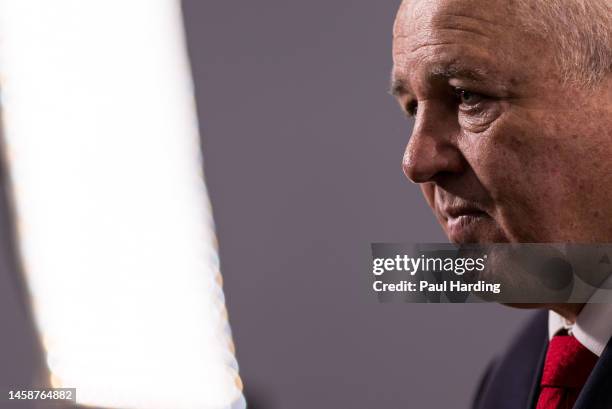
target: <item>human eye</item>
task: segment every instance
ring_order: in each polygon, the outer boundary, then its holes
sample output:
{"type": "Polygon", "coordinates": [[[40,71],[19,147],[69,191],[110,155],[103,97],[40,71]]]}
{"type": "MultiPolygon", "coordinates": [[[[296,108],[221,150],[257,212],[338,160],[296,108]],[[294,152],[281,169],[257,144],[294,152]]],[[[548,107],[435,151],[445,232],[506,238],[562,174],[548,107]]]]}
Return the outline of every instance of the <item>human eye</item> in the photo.
{"type": "Polygon", "coordinates": [[[487,99],[485,95],[465,89],[461,88],[455,88],[454,91],[459,107],[465,110],[471,110],[477,108],[481,103],[487,99]]]}
{"type": "Polygon", "coordinates": [[[458,117],[459,123],[463,129],[472,132],[482,132],[488,128],[492,122],[496,120],[501,113],[502,106],[500,98],[491,96],[481,92],[477,92],[465,88],[457,87],[453,89],[458,117]]]}

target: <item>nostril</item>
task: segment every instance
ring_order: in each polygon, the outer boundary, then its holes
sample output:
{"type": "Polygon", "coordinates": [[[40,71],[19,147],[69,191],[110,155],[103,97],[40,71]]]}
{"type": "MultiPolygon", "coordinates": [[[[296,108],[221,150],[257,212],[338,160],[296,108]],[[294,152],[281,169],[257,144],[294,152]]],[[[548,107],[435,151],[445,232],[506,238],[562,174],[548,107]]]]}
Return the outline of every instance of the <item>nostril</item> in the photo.
{"type": "Polygon", "coordinates": [[[404,173],[408,179],[412,182],[417,184],[426,183],[431,181],[434,175],[430,172],[410,166],[411,167],[405,168],[404,173]]]}

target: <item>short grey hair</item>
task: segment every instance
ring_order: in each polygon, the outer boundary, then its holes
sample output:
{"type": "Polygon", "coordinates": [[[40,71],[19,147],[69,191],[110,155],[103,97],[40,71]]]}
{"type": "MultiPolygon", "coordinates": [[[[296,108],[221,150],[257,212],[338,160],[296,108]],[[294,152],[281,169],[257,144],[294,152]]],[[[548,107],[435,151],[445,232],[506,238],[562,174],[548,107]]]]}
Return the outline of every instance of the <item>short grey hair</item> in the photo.
{"type": "Polygon", "coordinates": [[[545,39],[549,40],[564,81],[592,87],[601,82],[606,76],[612,72],[612,0],[517,0],[515,9],[520,20],[529,31],[545,39]]]}

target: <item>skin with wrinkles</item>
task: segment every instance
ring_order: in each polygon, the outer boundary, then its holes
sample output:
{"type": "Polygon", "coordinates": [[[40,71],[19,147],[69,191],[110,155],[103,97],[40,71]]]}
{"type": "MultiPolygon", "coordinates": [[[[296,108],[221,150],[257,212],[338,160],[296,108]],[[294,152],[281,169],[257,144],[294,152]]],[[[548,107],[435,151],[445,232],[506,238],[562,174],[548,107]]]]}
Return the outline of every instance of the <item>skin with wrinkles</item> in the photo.
{"type": "Polygon", "coordinates": [[[404,155],[403,168],[409,180],[419,184],[426,200],[452,242],[564,242],[581,243],[612,242],[612,77],[608,75],[592,89],[564,82],[546,39],[523,30],[509,2],[505,0],[410,0],[402,3],[393,28],[393,90],[403,110],[414,118],[414,126],[404,155]]]}

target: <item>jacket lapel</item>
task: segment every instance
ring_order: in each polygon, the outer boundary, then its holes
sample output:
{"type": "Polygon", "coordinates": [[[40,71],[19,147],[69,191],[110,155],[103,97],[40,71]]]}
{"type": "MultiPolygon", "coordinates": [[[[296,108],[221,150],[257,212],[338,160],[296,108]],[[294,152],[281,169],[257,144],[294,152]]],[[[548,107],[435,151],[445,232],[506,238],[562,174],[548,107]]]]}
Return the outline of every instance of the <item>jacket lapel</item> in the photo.
{"type": "Polygon", "coordinates": [[[509,347],[505,354],[499,359],[488,380],[475,407],[481,409],[502,409],[533,408],[538,397],[540,379],[543,361],[548,343],[546,325],[548,317],[548,312],[538,312],[509,347]]]}
{"type": "Polygon", "coordinates": [[[531,389],[530,387],[529,397],[527,401],[528,405],[527,408],[532,409],[536,409],[537,402],[539,397],[541,379],[545,360],[546,354],[548,347],[548,339],[542,345],[538,362],[537,367],[537,371],[534,375],[532,379],[530,379],[531,383],[531,389]]]}
{"type": "Polygon", "coordinates": [[[574,409],[607,409],[612,408],[612,339],[608,343],[577,399],[574,409]]]}

